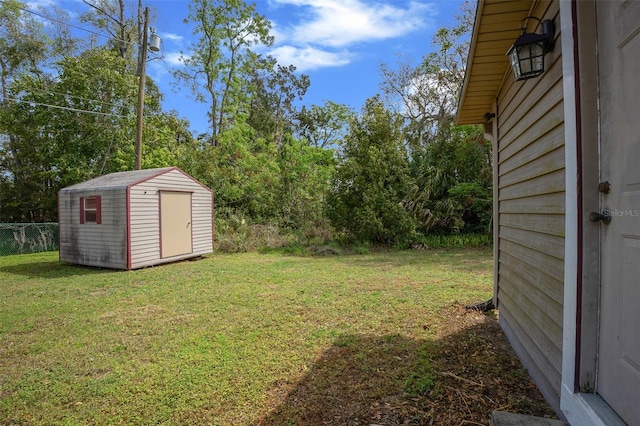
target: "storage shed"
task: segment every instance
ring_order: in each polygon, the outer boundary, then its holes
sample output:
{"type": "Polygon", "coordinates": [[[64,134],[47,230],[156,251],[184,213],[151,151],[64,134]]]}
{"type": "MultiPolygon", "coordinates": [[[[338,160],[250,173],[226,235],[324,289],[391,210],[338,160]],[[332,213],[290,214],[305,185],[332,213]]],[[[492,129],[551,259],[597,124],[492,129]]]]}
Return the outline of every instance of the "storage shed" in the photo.
{"type": "Polygon", "coordinates": [[[130,270],[199,256],[213,251],[213,196],[211,190],[177,167],[169,167],[116,173],[103,176],[62,189],[58,193],[59,215],[60,261],[82,265],[130,270]]]}

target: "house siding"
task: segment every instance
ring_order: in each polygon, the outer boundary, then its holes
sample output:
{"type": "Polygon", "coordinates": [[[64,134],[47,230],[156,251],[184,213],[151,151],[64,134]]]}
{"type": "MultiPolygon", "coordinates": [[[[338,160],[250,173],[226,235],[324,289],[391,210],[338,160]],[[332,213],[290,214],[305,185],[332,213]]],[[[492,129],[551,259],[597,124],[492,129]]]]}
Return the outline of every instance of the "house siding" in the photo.
{"type": "Polygon", "coordinates": [[[562,64],[561,58],[559,2],[537,2],[531,15],[546,19],[553,19],[556,27],[556,46],[545,58],[546,71],[540,78],[515,82],[510,69],[497,98],[497,196],[498,231],[497,250],[497,299],[501,325],[514,349],[548,401],[558,410],[561,389],[565,210],[565,167],[562,64]]]}
{"type": "Polygon", "coordinates": [[[213,251],[212,232],[212,196],[211,191],[178,170],[173,170],[132,186],[129,191],[130,207],[131,267],[133,269],[151,265],[209,253],[213,251]],[[193,250],[191,254],[162,259],[160,257],[160,201],[159,190],[192,192],[192,244],[193,250]]]}
{"type": "Polygon", "coordinates": [[[99,267],[122,269],[126,268],[126,203],[124,191],[116,189],[108,190],[87,189],[80,191],[61,191],[59,197],[60,247],[60,261],[99,267]],[[101,211],[102,219],[101,224],[80,224],[80,197],[97,196],[101,196],[101,211]]]}

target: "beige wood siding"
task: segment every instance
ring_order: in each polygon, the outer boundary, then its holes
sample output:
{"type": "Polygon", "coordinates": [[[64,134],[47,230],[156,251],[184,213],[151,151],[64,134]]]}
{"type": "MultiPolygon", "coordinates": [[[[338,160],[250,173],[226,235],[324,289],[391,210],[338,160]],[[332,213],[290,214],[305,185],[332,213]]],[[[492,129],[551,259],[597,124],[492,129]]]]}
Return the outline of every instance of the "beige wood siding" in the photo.
{"type": "Polygon", "coordinates": [[[498,275],[497,298],[501,325],[517,353],[547,399],[557,409],[559,405],[561,379],[564,257],[565,170],[563,98],[559,11],[558,2],[538,2],[531,15],[554,20],[556,31],[556,46],[545,58],[546,72],[538,78],[515,83],[509,70],[497,99],[497,115],[498,137],[497,147],[498,225],[498,275]]]}
{"type": "Polygon", "coordinates": [[[125,191],[121,189],[105,190],[88,189],[81,191],[61,191],[59,197],[60,261],[91,266],[119,269],[126,269],[126,206],[125,191]],[[102,224],[80,224],[80,197],[101,196],[102,224]]]}
{"type": "MultiPolygon", "coordinates": [[[[182,257],[186,258],[213,252],[212,235],[212,196],[211,191],[178,170],[175,169],[132,186],[130,190],[131,268],[133,269],[156,264],[164,260],[160,260],[160,221],[159,191],[164,190],[193,192],[192,201],[193,252],[182,257]]],[[[169,259],[176,260],[181,257],[169,259]]]]}

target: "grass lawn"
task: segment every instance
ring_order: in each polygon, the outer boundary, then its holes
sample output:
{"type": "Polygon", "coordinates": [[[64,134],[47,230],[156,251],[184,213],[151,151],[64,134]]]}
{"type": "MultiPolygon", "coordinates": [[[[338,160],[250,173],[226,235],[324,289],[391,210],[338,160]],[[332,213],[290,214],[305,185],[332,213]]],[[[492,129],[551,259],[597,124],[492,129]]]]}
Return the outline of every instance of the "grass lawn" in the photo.
{"type": "Polygon", "coordinates": [[[509,408],[527,412],[543,404],[495,327],[495,315],[467,314],[459,306],[488,299],[492,292],[492,259],[490,249],[457,249],[320,257],[298,257],[275,254],[214,254],[203,259],[126,272],[79,267],[58,263],[57,252],[0,257],[0,424],[205,424],[222,425],[295,424],[426,424],[445,415],[437,407],[460,392],[462,398],[453,409],[473,417],[469,421],[482,422],[474,404],[490,409],[509,408]],[[502,392],[486,393],[495,378],[504,384],[512,380],[525,391],[520,400],[500,400],[502,392]],[[471,371],[465,356],[484,358],[478,370],[471,371]],[[469,387],[478,388],[480,396],[473,396],[469,387]]]}

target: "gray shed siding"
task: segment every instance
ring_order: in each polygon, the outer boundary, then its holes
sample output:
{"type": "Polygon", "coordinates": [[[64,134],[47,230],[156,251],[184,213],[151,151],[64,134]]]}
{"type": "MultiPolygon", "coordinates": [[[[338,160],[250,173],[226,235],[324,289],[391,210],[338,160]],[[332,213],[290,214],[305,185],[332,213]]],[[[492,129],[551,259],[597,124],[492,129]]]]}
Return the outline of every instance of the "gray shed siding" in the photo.
{"type": "Polygon", "coordinates": [[[213,196],[210,190],[176,167],[110,174],[63,189],[59,194],[60,260],[65,262],[118,269],[134,269],[199,256],[213,251],[213,196]],[[173,191],[191,193],[191,211],[192,252],[177,256],[161,258],[160,203],[160,191],[173,191]],[[89,196],[101,196],[101,224],[80,223],[80,198],[89,196]]]}
{"type": "Polygon", "coordinates": [[[75,191],[61,191],[59,195],[59,217],[60,261],[107,268],[125,269],[127,259],[126,204],[125,190],[121,189],[102,189],[93,188],[75,191]],[[80,197],[101,196],[102,224],[80,224],[80,197]]]}
{"type": "Polygon", "coordinates": [[[545,58],[546,71],[540,78],[515,82],[509,69],[497,99],[497,187],[498,237],[497,242],[497,299],[501,325],[516,352],[548,401],[559,410],[561,385],[565,215],[565,169],[563,91],[559,12],[559,2],[542,1],[530,14],[545,19],[553,19],[556,27],[556,46],[545,58]]]}
{"type": "Polygon", "coordinates": [[[156,264],[160,258],[160,217],[159,190],[192,192],[192,254],[163,259],[161,261],[169,261],[212,252],[213,248],[212,235],[212,196],[211,191],[178,170],[175,169],[132,186],[129,193],[130,209],[131,265],[133,269],[156,264]]]}

